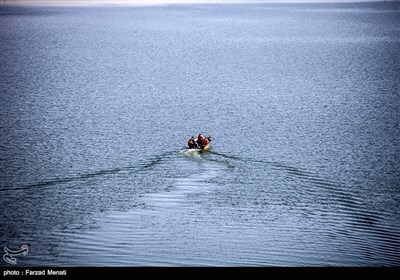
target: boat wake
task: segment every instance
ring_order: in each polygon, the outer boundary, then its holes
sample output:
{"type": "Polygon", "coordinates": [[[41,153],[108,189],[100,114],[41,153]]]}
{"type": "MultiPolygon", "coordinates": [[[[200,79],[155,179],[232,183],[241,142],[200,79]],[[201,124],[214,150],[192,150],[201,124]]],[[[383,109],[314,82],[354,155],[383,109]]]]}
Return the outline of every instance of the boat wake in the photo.
{"type": "Polygon", "coordinates": [[[180,151],[180,154],[188,158],[201,158],[201,153],[204,152],[200,149],[184,149],[180,151]]]}

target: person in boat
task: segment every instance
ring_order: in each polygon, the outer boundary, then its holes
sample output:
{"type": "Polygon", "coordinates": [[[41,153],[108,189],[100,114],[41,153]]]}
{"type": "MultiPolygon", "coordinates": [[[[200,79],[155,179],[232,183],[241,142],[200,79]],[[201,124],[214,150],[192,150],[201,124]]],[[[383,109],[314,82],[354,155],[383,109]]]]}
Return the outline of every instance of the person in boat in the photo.
{"type": "Polygon", "coordinates": [[[200,148],[202,147],[203,140],[204,138],[201,133],[199,133],[197,139],[197,147],[200,148]]]}
{"type": "Polygon", "coordinates": [[[189,149],[197,148],[196,147],[195,140],[193,136],[189,139],[188,144],[189,149]]]}
{"type": "Polygon", "coordinates": [[[207,138],[203,138],[202,142],[201,149],[205,149],[203,148],[209,144],[209,139],[207,138]]]}

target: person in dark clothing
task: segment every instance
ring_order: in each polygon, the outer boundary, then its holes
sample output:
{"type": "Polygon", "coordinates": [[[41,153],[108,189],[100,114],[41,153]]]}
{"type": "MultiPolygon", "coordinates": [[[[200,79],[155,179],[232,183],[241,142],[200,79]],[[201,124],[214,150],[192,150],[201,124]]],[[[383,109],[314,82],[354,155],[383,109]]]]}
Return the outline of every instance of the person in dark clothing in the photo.
{"type": "Polygon", "coordinates": [[[191,149],[196,148],[195,141],[194,137],[193,136],[189,139],[188,144],[189,149],[191,149]]]}

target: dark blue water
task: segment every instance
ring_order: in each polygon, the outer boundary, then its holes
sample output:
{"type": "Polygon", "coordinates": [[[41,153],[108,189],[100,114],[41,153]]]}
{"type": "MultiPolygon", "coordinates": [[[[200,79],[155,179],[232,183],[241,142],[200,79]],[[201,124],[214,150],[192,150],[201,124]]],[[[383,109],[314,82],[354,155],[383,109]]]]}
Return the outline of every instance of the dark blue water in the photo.
{"type": "Polygon", "coordinates": [[[189,5],[138,7],[46,7],[0,6],[0,246],[17,249],[23,244],[29,243],[29,254],[18,258],[18,265],[173,266],[400,266],[400,98],[400,3],[371,3],[366,4],[303,4],[189,5]],[[185,151],[187,139],[199,132],[214,136],[211,152],[196,153],[185,151]]]}

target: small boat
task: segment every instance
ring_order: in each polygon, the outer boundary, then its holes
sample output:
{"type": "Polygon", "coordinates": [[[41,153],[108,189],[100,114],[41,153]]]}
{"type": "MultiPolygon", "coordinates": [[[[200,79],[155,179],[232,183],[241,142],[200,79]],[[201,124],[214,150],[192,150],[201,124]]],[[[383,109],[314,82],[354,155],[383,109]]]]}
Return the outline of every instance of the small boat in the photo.
{"type": "MultiPolygon", "coordinates": [[[[210,150],[211,146],[210,148],[210,143],[212,141],[209,141],[209,143],[206,145],[201,147],[193,148],[189,148],[189,150],[196,151],[204,151],[202,150],[206,151],[210,150]]],[[[198,139],[199,138],[195,138],[195,143],[197,143],[198,139]]]]}
{"type": "MultiPolygon", "coordinates": [[[[194,150],[199,150],[200,151],[205,150],[206,151],[210,149],[210,143],[207,144],[207,145],[200,148],[194,148],[194,150]]],[[[197,143],[197,138],[195,138],[195,142],[197,143]]]]}
{"type": "Polygon", "coordinates": [[[210,149],[210,145],[207,145],[201,148],[189,148],[188,151],[198,152],[211,150],[210,149]]]}

